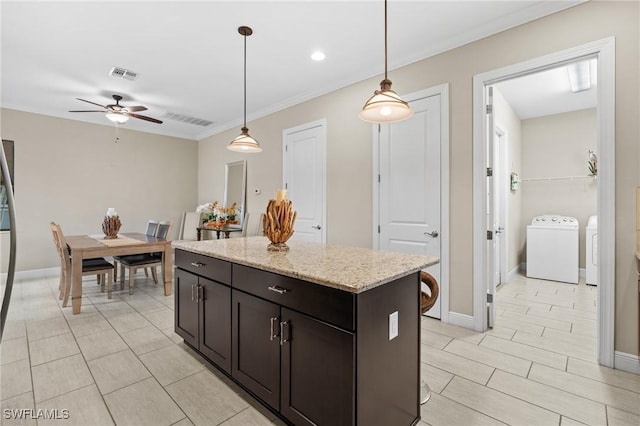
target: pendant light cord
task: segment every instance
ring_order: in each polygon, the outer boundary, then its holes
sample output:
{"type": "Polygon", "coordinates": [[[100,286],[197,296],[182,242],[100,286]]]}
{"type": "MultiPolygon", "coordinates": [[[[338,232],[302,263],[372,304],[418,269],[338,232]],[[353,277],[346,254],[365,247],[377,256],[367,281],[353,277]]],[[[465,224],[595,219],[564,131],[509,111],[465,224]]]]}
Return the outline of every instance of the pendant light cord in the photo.
{"type": "Polygon", "coordinates": [[[243,127],[246,128],[246,107],[247,103],[246,96],[246,73],[247,75],[246,66],[246,42],[247,36],[245,32],[244,37],[244,123],[243,127]]]}
{"type": "Polygon", "coordinates": [[[385,74],[384,80],[388,80],[387,71],[387,0],[384,0],[384,38],[385,36],[384,48],[385,74]]]}

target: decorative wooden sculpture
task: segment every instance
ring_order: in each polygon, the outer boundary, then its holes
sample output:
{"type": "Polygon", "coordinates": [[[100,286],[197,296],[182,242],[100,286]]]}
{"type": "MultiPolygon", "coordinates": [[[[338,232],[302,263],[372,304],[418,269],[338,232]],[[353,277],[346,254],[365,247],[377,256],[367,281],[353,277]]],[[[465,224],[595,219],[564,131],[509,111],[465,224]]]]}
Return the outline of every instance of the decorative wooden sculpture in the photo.
{"type": "Polygon", "coordinates": [[[118,215],[112,216],[105,216],[102,225],[102,229],[105,235],[105,239],[114,239],[118,237],[118,233],[121,226],[121,222],[118,215]]]}
{"type": "Polygon", "coordinates": [[[292,208],[292,202],[287,199],[287,190],[278,191],[276,200],[270,198],[263,221],[264,235],[268,237],[271,242],[268,247],[268,251],[288,251],[290,248],[286,245],[286,241],[294,234],[294,226],[297,213],[292,208]]]}

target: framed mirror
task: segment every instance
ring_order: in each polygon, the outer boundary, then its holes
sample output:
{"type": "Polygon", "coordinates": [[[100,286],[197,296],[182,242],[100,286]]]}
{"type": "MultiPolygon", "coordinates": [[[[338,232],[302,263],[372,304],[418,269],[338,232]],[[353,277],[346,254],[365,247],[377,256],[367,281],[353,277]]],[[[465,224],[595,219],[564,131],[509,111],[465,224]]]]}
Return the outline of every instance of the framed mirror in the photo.
{"type": "Polygon", "coordinates": [[[224,207],[231,207],[235,202],[236,206],[236,219],[239,223],[233,226],[242,227],[246,208],[246,160],[227,163],[225,167],[225,180],[224,203],[224,207]]]}

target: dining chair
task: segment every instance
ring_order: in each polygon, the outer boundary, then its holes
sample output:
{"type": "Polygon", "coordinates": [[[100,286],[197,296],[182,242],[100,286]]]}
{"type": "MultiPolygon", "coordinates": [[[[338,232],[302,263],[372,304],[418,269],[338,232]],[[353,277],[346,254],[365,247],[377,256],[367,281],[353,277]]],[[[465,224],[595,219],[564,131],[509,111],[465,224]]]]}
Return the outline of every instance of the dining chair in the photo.
{"type": "Polygon", "coordinates": [[[252,236],[263,235],[263,219],[264,213],[259,214],[255,213],[251,214],[247,213],[245,217],[243,224],[242,237],[252,236]]]}
{"type": "MultiPolygon", "coordinates": [[[[121,287],[124,283],[125,268],[129,270],[129,294],[133,294],[135,270],[138,268],[150,268],[154,284],[158,283],[156,267],[162,264],[163,252],[156,252],[154,253],[148,253],[125,256],[120,256],[119,259],[122,269],[120,276],[121,287]]],[[[163,239],[167,239],[169,237],[172,226],[171,221],[163,221],[158,224],[155,237],[163,239]]]]}
{"type": "MultiPolygon", "coordinates": [[[[61,228],[58,224],[51,222],[50,227],[58,254],[61,266],[61,270],[59,286],[59,299],[63,301],[62,307],[67,307],[71,286],[72,271],[71,264],[71,258],[64,235],[61,228]]],[[[96,275],[98,282],[101,286],[101,291],[104,292],[106,282],[108,297],[110,300],[112,296],[113,274],[114,266],[104,258],[96,258],[94,259],[84,259],[82,265],[82,276],[91,275],[96,275]]]]}
{"type": "MultiPolygon", "coordinates": [[[[149,219],[147,225],[146,232],[145,230],[145,235],[150,236],[155,236],[159,225],[158,221],[154,219],[149,219]]],[[[131,255],[125,255],[121,256],[114,256],[114,262],[115,272],[114,276],[117,281],[118,275],[118,265],[121,264],[121,259],[131,255]]],[[[121,273],[121,278],[120,282],[122,287],[124,280],[124,268],[121,268],[120,275],[121,273]]],[[[148,277],[148,269],[144,267],[145,276],[148,277]]],[[[134,269],[133,272],[134,274],[138,271],[134,269]]]]}

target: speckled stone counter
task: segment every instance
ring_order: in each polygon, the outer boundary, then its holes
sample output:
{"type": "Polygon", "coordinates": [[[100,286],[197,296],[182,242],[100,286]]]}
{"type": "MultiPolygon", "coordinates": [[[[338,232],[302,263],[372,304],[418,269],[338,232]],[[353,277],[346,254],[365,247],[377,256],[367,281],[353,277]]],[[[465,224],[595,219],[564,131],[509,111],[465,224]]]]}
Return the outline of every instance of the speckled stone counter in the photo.
{"type": "Polygon", "coordinates": [[[228,261],[338,289],[354,293],[360,293],[407,275],[437,263],[439,259],[435,257],[410,255],[360,248],[327,244],[293,241],[287,243],[291,249],[287,252],[267,252],[267,246],[269,242],[266,237],[248,237],[227,239],[189,242],[181,241],[174,241],[172,247],[228,261]]]}

